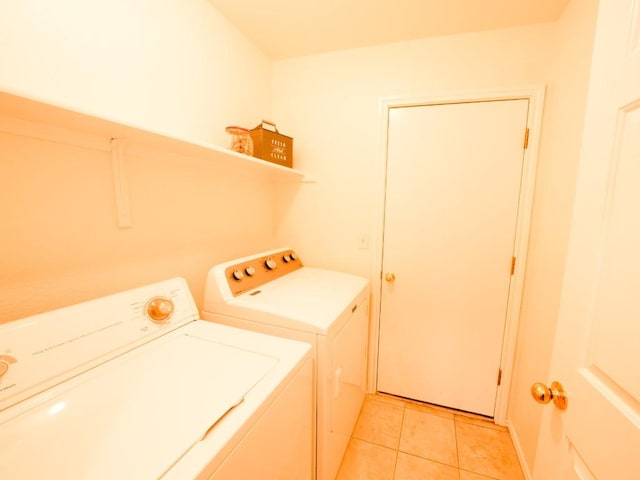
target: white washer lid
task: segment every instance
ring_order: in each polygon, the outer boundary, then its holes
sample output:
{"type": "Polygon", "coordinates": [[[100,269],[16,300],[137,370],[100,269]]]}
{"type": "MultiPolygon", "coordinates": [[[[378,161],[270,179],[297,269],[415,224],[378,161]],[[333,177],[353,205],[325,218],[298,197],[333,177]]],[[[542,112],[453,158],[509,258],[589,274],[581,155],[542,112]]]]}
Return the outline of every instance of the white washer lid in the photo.
{"type": "Polygon", "coordinates": [[[23,402],[20,413],[7,419],[5,410],[0,421],[0,478],[14,479],[27,478],[69,479],[74,478],[109,479],[139,479],[160,477],[230,409],[241,401],[248,391],[278,363],[278,359],[183,334],[176,334],[153,342],[70,381],[37,398],[23,402]],[[206,376],[195,372],[207,371],[206,376]],[[22,409],[31,402],[30,409],[22,409]]]}
{"type": "Polygon", "coordinates": [[[349,310],[357,306],[358,296],[368,290],[368,279],[354,275],[325,269],[304,267],[225,302],[207,305],[208,312],[235,316],[240,318],[298,330],[326,335],[332,325],[345,310],[349,310]]]}

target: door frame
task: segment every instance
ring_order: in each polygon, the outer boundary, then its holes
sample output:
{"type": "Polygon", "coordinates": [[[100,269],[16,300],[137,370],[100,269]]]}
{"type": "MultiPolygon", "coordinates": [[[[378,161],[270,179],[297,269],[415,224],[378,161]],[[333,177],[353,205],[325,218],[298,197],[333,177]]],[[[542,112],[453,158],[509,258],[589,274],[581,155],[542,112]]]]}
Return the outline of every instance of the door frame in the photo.
{"type": "Polygon", "coordinates": [[[498,388],[494,417],[495,424],[507,425],[506,413],[512,377],[517,334],[526,266],[526,262],[540,137],[545,90],[545,85],[534,85],[515,88],[442,93],[430,95],[403,97],[382,97],[379,103],[380,131],[379,160],[375,163],[376,187],[375,228],[372,240],[373,257],[372,268],[371,323],[368,370],[369,374],[368,382],[370,394],[377,390],[378,350],[380,326],[383,242],[384,226],[388,140],[389,113],[392,108],[417,106],[439,105],[451,103],[470,103],[490,101],[528,99],[529,103],[527,126],[530,130],[528,147],[525,151],[514,248],[514,253],[517,258],[517,265],[510,285],[500,365],[502,372],[501,384],[498,388]]]}

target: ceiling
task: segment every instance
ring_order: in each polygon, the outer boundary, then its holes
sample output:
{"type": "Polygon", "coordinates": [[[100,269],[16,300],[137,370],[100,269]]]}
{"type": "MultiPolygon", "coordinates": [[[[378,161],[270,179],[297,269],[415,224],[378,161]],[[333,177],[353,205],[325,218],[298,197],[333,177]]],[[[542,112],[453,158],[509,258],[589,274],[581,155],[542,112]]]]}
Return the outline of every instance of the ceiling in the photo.
{"type": "Polygon", "coordinates": [[[512,27],[554,21],[561,15],[569,0],[265,0],[208,0],[214,6],[267,55],[273,59],[288,58],[337,50],[404,41],[427,37],[512,27]]]}

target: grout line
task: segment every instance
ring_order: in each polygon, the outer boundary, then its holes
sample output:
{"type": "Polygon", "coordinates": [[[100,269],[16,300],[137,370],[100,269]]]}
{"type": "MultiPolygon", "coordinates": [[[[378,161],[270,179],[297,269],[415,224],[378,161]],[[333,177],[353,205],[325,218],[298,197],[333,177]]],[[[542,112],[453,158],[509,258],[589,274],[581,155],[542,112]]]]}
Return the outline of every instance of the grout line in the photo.
{"type": "Polygon", "coordinates": [[[374,446],[383,448],[388,450],[397,451],[397,449],[383,445],[367,440],[352,436],[350,439],[354,439],[360,442],[366,443],[374,446]]]}
{"type": "Polygon", "coordinates": [[[402,416],[402,418],[400,424],[401,428],[400,429],[400,433],[396,447],[396,453],[394,466],[393,473],[393,479],[395,480],[398,460],[398,458],[400,450],[400,444],[402,436],[402,434],[404,426],[404,422],[406,409],[406,405],[403,405],[402,416]]]}
{"type": "Polygon", "coordinates": [[[470,470],[460,468],[458,469],[461,473],[461,471],[465,471],[465,472],[474,474],[474,475],[483,478],[481,479],[494,480],[501,480],[495,477],[489,476],[470,470]]]}
{"type": "Polygon", "coordinates": [[[455,419],[455,415],[454,418],[454,423],[453,421],[454,429],[454,441],[455,445],[456,455],[458,474],[458,479],[460,479],[460,473],[461,467],[459,450],[458,445],[458,432],[455,419]]]}
{"type": "Polygon", "coordinates": [[[466,425],[474,426],[491,430],[495,431],[508,433],[508,429],[498,428],[497,429],[495,424],[489,425],[484,425],[477,423],[470,422],[462,420],[456,420],[454,417],[454,422],[466,425]]]}
{"type": "MultiPolygon", "coordinates": [[[[386,394],[380,395],[373,394],[370,398],[374,401],[378,401],[393,406],[402,407],[402,413],[400,433],[395,449],[387,446],[353,436],[352,433],[351,437],[363,442],[395,451],[395,460],[393,468],[393,475],[392,480],[396,478],[399,453],[401,452],[412,457],[426,460],[457,469],[459,479],[462,471],[473,473],[486,480],[499,480],[494,477],[478,473],[461,467],[458,437],[458,424],[468,425],[498,432],[505,432],[511,440],[511,434],[508,429],[506,431],[501,428],[495,428],[500,426],[490,423],[490,419],[473,414],[466,414],[454,409],[448,409],[444,407],[436,406],[423,402],[412,401],[386,394]],[[417,405],[423,405],[431,407],[442,412],[453,414],[454,437],[454,441],[456,453],[457,466],[452,465],[411,453],[400,450],[400,445],[405,425],[404,422],[406,418],[407,408],[415,407],[417,405]],[[465,419],[477,420],[478,422],[465,421],[465,419]]],[[[439,414],[424,411],[423,413],[437,416],[439,414]]]]}
{"type": "MultiPolygon", "coordinates": [[[[409,456],[423,460],[425,460],[431,463],[434,463],[448,467],[453,468],[457,470],[462,470],[462,469],[453,465],[446,463],[430,458],[425,457],[411,453],[399,450],[399,453],[403,453],[405,455],[409,456]]],[[[468,470],[464,469],[466,471],[472,473],[477,473],[468,470]]]]}

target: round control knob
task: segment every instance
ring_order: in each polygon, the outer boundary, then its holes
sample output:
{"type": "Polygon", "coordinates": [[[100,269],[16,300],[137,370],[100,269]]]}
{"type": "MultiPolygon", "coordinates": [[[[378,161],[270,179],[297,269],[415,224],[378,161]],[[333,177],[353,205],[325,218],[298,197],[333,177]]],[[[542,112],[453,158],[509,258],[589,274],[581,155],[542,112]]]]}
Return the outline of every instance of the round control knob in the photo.
{"type": "Polygon", "coordinates": [[[11,364],[16,363],[16,359],[13,357],[9,355],[0,355],[0,380],[1,380],[3,376],[7,373],[11,365],[11,364]]]}
{"type": "Polygon", "coordinates": [[[0,379],[6,374],[9,369],[9,365],[7,362],[0,360],[0,379]]]}
{"type": "Polygon", "coordinates": [[[290,255],[288,254],[287,254],[283,256],[283,260],[285,263],[289,263],[292,260],[290,255]]]}
{"type": "Polygon", "coordinates": [[[291,252],[289,255],[291,260],[294,261],[297,259],[297,254],[296,256],[295,252],[291,252]]]}
{"type": "Polygon", "coordinates": [[[265,262],[265,267],[266,265],[267,269],[272,270],[276,268],[277,266],[277,265],[276,261],[272,258],[268,258],[265,262]]]}
{"type": "Polygon", "coordinates": [[[249,276],[251,276],[255,275],[256,271],[255,268],[250,266],[245,269],[245,273],[249,276]]]}
{"type": "Polygon", "coordinates": [[[235,270],[232,275],[235,280],[241,280],[244,276],[243,272],[239,270],[235,270]]]}
{"type": "Polygon", "coordinates": [[[147,315],[153,322],[161,323],[169,319],[174,310],[174,306],[173,301],[165,297],[159,296],[153,298],[147,303],[146,310],[147,315]]]}

